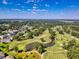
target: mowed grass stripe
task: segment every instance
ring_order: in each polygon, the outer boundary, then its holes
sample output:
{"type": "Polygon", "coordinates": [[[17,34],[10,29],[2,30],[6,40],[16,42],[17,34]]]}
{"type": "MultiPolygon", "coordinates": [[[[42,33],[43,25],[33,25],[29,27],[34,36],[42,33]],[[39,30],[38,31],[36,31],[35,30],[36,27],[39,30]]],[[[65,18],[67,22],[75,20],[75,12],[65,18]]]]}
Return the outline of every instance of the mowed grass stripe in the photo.
{"type": "Polygon", "coordinates": [[[68,59],[65,53],[60,53],[62,52],[58,53],[46,52],[45,54],[44,52],[42,59],[68,59]]]}

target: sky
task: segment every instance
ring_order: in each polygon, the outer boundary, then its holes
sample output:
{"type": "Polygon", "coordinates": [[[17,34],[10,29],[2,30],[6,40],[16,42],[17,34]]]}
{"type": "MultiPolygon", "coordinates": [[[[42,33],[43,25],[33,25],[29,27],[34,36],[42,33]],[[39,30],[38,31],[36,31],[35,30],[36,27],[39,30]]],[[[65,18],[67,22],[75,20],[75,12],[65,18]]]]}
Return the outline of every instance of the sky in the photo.
{"type": "Polygon", "coordinates": [[[0,19],[79,19],[79,0],[0,0],[0,19]]]}

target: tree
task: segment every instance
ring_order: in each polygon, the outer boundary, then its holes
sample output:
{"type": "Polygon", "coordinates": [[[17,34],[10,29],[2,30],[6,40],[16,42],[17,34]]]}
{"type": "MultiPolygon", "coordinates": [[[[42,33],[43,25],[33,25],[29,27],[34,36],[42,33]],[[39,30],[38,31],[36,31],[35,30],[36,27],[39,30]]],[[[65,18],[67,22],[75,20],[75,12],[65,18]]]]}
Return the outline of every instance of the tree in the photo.
{"type": "Polygon", "coordinates": [[[27,36],[27,39],[32,39],[33,37],[33,33],[31,32],[29,32],[27,36]]]}
{"type": "Polygon", "coordinates": [[[40,45],[38,48],[38,52],[41,53],[42,53],[42,47],[40,45]]]}
{"type": "Polygon", "coordinates": [[[63,48],[67,50],[68,51],[67,54],[68,58],[71,59],[79,59],[79,43],[77,46],[76,41],[77,40],[73,39],[72,40],[67,43],[67,42],[63,44],[63,48]]]}
{"type": "Polygon", "coordinates": [[[75,39],[72,39],[72,40],[67,43],[68,42],[64,43],[63,44],[63,48],[67,50],[71,50],[76,48],[76,43],[75,39]]]}
{"type": "Polygon", "coordinates": [[[39,36],[39,31],[38,30],[34,32],[33,33],[34,36],[39,36]]]}

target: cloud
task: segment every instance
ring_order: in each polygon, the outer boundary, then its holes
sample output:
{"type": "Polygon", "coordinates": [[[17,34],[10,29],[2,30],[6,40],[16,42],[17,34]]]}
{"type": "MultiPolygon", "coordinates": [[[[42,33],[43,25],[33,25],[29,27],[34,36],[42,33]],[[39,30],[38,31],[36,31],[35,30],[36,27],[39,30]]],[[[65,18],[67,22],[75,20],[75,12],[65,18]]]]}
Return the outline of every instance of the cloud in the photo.
{"type": "Polygon", "coordinates": [[[0,13],[0,20],[1,18],[5,18],[5,19],[8,18],[11,19],[11,18],[16,19],[17,17],[18,19],[79,19],[79,10],[78,9],[75,9],[75,10],[73,9],[72,11],[71,9],[68,9],[69,10],[66,9],[58,12],[53,11],[51,12],[45,9],[42,9],[42,10],[41,9],[36,9],[36,10],[34,9],[33,11],[32,9],[27,9],[26,11],[23,11],[21,10],[20,12],[19,9],[13,9],[14,11],[17,11],[17,12],[7,12],[7,11],[4,11],[0,13]],[[27,10],[28,10],[28,11],[27,10]],[[19,11],[19,12],[18,11],[19,11]],[[72,14],[73,13],[73,14],[72,14]]]}
{"type": "Polygon", "coordinates": [[[22,11],[19,9],[11,9],[14,11],[22,11]]]}
{"type": "Polygon", "coordinates": [[[24,3],[31,3],[29,2],[37,3],[42,1],[44,0],[28,0],[24,3]]]}
{"type": "Polygon", "coordinates": [[[31,11],[31,9],[27,9],[27,11],[31,11]]]}
{"type": "Polygon", "coordinates": [[[17,4],[16,5],[20,6],[18,5],[22,5],[19,3],[17,4]]]}
{"type": "Polygon", "coordinates": [[[3,0],[2,3],[6,5],[8,4],[7,0],[3,0]]]}
{"type": "Polygon", "coordinates": [[[55,4],[58,5],[60,3],[56,1],[55,4]]]}
{"type": "Polygon", "coordinates": [[[49,4],[45,4],[45,7],[50,7],[50,5],[49,4]]]}
{"type": "Polygon", "coordinates": [[[36,9],[38,7],[34,6],[33,5],[33,9],[36,9]]]}

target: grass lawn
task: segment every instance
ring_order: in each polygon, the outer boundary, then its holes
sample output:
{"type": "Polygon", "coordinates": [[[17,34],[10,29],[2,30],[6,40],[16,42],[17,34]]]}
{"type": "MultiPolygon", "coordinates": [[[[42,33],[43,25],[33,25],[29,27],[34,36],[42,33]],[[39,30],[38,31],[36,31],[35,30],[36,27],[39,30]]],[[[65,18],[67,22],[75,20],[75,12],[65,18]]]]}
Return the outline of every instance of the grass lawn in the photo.
{"type": "Polygon", "coordinates": [[[66,34],[62,35],[58,33],[56,35],[55,45],[50,47],[46,48],[46,52],[42,55],[42,59],[68,59],[67,56],[67,50],[63,49],[62,47],[63,43],[69,41],[71,37],[71,36],[66,34]]]}
{"type": "Polygon", "coordinates": [[[66,55],[64,54],[66,53],[58,52],[54,53],[51,51],[49,52],[44,53],[42,59],[68,59],[66,55]]]}
{"type": "Polygon", "coordinates": [[[9,48],[10,49],[15,48],[17,46],[19,50],[25,50],[26,46],[31,43],[36,42],[42,43],[42,44],[50,42],[52,40],[49,39],[50,35],[47,29],[45,32],[44,30],[44,33],[40,36],[36,37],[32,39],[25,40],[21,41],[14,41],[10,43],[9,48]],[[40,39],[40,38],[43,38],[47,41],[43,43],[40,39]]]}

